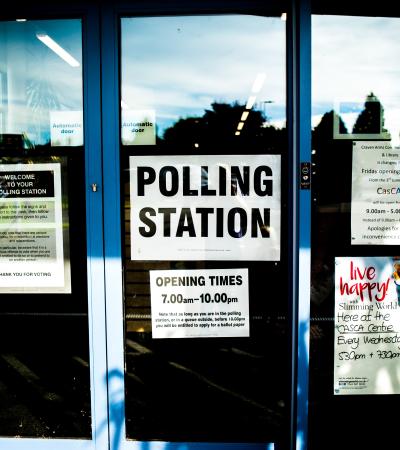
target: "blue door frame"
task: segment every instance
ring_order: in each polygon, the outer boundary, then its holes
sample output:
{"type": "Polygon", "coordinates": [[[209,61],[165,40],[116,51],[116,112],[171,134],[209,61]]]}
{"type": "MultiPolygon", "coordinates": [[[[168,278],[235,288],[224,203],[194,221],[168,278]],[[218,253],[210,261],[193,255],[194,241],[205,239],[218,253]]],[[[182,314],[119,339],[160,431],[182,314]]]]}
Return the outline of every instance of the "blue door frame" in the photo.
{"type": "Polygon", "coordinates": [[[88,288],[88,318],[90,357],[90,375],[92,426],[92,440],[58,439],[0,438],[0,449],[11,450],[17,449],[28,450],[44,449],[73,450],[79,449],[86,450],[109,449],[106,347],[105,318],[105,292],[103,280],[104,276],[103,219],[103,203],[101,187],[102,180],[100,90],[100,33],[98,8],[86,4],[47,6],[33,5],[8,5],[6,11],[1,13],[0,20],[14,20],[21,17],[35,19],[82,18],[83,75],[84,97],[84,123],[86,198],[86,232],[88,288]],[[97,192],[92,192],[91,183],[95,183],[99,186],[97,192]]]}
{"type": "MultiPolygon", "coordinates": [[[[124,377],[115,377],[122,371],[124,360],[122,327],[115,327],[115,323],[121,323],[123,313],[121,236],[119,179],[120,175],[119,154],[119,96],[115,95],[119,90],[119,49],[118,45],[119,19],[121,15],[142,15],[216,13],[231,12],[228,5],[226,10],[220,4],[216,7],[205,2],[176,2],[167,6],[145,2],[131,3],[123,2],[102,6],[102,79],[103,83],[102,110],[108,113],[103,128],[103,136],[105,229],[107,331],[108,347],[114,350],[108,354],[109,382],[109,407],[111,450],[139,450],[145,448],[150,450],[167,449],[207,450],[245,448],[257,450],[274,448],[274,444],[229,444],[167,443],[158,442],[148,443],[126,441],[123,412],[124,404],[124,377]]],[[[290,5],[287,34],[288,74],[288,128],[291,132],[292,163],[291,218],[293,222],[291,277],[289,281],[293,287],[291,292],[292,318],[292,375],[291,449],[307,449],[308,367],[308,346],[310,281],[310,205],[311,195],[309,190],[299,192],[299,161],[311,161],[311,21],[309,1],[297,2],[293,0],[290,5]],[[303,272],[299,278],[299,266],[303,272]]],[[[245,12],[264,4],[249,1],[234,7],[245,12]]]]}
{"type": "MultiPolygon", "coordinates": [[[[233,11],[228,2],[218,2],[217,6],[212,2],[170,2],[166,11],[165,3],[138,2],[110,3],[99,6],[65,4],[41,9],[40,5],[24,9],[25,16],[35,18],[51,18],[82,17],[83,23],[85,148],[86,152],[86,197],[88,286],[92,412],[92,440],[84,441],[68,439],[26,439],[0,438],[0,449],[15,450],[57,449],[140,450],[202,450],[233,449],[268,450],[275,448],[273,444],[234,444],[135,442],[125,440],[123,313],[120,194],[119,129],[119,18],[121,14],[139,14],[158,15],[163,14],[228,13],[233,11]],[[93,192],[90,186],[97,183],[97,192],[93,192]]],[[[309,190],[299,190],[299,162],[311,161],[311,17],[309,0],[291,0],[288,9],[287,33],[288,127],[291,136],[290,145],[292,153],[290,219],[293,223],[291,240],[291,274],[287,281],[293,286],[290,292],[292,328],[291,450],[307,449],[308,383],[308,335],[309,331],[311,194],[309,190]]],[[[235,12],[242,9],[244,13],[250,11],[265,10],[265,3],[281,3],[274,0],[270,2],[250,1],[235,6],[235,12]]],[[[14,14],[10,11],[5,19],[21,14],[21,9],[14,14]]]]}
{"type": "Polygon", "coordinates": [[[302,162],[311,162],[311,0],[299,2],[292,0],[292,36],[291,43],[293,55],[292,59],[293,69],[289,82],[293,90],[293,156],[294,160],[293,169],[293,177],[295,189],[293,195],[293,215],[295,223],[295,241],[292,245],[294,266],[293,291],[292,303],[293,307],[292,338],[293,345],[292,384],[292,412],[292,449],[302,450],[307,448],[308,438],[308,410],[309,356],[310,306],[311,266],[311,189],[300,190],[300,168],[302,162]]]}

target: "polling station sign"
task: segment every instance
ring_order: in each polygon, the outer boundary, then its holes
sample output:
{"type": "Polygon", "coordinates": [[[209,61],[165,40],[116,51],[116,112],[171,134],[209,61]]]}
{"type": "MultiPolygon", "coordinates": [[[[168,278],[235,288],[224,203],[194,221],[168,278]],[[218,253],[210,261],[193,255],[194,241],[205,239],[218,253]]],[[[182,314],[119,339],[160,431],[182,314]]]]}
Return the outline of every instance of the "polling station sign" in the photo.
{"type": "Polygon", "coordinates": [[[280,155],[198,155],[158,156],[130,156],[130,202],[131,260],[231,260],[276,261],[280,260],[281,185],[281,166],[280,155]]]}

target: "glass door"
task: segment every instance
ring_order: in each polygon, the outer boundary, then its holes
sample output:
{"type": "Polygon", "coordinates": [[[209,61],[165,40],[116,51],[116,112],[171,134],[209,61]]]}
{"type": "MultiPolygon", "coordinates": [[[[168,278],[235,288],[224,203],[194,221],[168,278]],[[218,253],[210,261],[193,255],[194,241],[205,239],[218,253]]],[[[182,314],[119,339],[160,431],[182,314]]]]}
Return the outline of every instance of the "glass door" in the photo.
{"type": "Polygon", "coordinates": [[[109,4],[98,6],[72,3],[10,11],[0,23],[0,448],[11,449],[196,449],[293,449],[295,362],[293,284],[295,227],[293,215],[294,182],[293,117],[290,33],[285,2],[273,2],[268,6],[255,1],[242,6],[193,5],[173,9],[109,4]]]}
{"type": "Polygon", "coordinates": [[[393,9],[384,3],[367,9],[336,5],[326,9],[315,5],[316,14],[312,17],[313,53],[313,139],[312,237],[311,321],[310,372],[310,449],[320,449],[328,439],[333,448],[385,448],[391,445],[397,425],[396,415],[388,412],[396,410],[400,395],[399,350],[399,191],[399,87],[399,43],[397,38],[400,22],[399,17],[393,17],[393,9]],[[385,418],[385,433],[378,435],[366,428],[370,411],[381,411],[385,418]],[[338,433],[336,424],[343,424],[338,433]]]}
{"type": "Polygon", "coordinates": [[[40,9],[21,11],[0,22],[0,343],[0,448],[8,448],[99,448],[108,442],[106,386],[104,315],[101,305],[104,300],[101,207],[100,136],[95,135],[100,128],[98,109],[99,85],[94,84],[99,77],[99,63],[87,57],[87,49],[99,33],[95,25],[96,11],[81,8],[77,13],[46,10],[40,19],[40,9]]]}
{"type": "MultiPolygon", "coordinates": [[[[291,393],[291,322],[289,292],[289,241],[293,231],[288,212],[290,155],[287,130],[286,31],[285,12],[284,8],[262,14],[182,14],[170,11],[168,15],[129,14],[124,10],[107,10],[119,26],[120,42],[110,42],[109,34],[103,36],[104,56],[103,80],[111,85],[121,79],[119,104],[108,92],[104,92],[103,110],[115,111],[104,132],[105,164],[105,224],[107,311],[111,441],[113,449],[151,448],[159,440],[165,448],[234,447],[244,442],[250,448],[289,448],[290,435],[291,393]],[[116,68],[112,79],[109,66],[116,68]]],[[[106,13],[103,23],[112,21],[106,13]]]]}

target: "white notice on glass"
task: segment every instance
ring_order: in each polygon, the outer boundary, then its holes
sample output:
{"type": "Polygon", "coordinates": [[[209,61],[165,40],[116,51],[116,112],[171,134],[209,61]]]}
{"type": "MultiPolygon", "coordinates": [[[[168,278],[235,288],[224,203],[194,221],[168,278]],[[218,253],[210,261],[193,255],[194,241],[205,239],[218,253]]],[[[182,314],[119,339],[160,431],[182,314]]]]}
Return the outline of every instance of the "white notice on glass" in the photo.
{"type": "Polygon", "coordinates": [[[400,394],[400,373],[399,369],[400,355],[400,261],[386,257],[336,257],[335,262],[335,328],[334,391],[335,395],[388,394],[400,394]]]}
{"type": "Polygon", "coordinates": [[[84,141],[83,136],[83,115],[82,111],[50,111],[50,129],[51,145],[52,147],[59,146],[82,146],[84,141]]]}
{"type": "Polygon", "coordinates": [[[400,245],[400,149],[392,147],[389,141],[354,141],[353,146],[352,187],[351,220],[351,244],[356,245],[400,245]]]}
{"type": "Polygon", "coordinates": [[[121,140],[123,145],[156,145],[156,119],[154,110],[135,110],[123,109],[121,113],[121,140]]]}
{"type": "Polygon", "coordinates": [[[61,184],[61,165],[57,163],[42,163],[40,164],[6,164],[0,165],[0,292],[56,292],[67,293],[71,292],[69,268],[69,262],[64,262],[63,245],[63,230],[61,184]]]}
{"type": "Polygon", "coordinates": [[[249,307],[248,284],[248,269],[209,269],[207,270],[162,270],[150,271],[152,331],[152,338],[180,338],[203,337],[249,337],[249,307]]]}
{"type": "Polygon", "coordinates": [[[206,155],[162,156],[150,156],[130,157],[130,200],[131,260],[232,260],[280,261],[281,178],[280,155],[206,155]]]}

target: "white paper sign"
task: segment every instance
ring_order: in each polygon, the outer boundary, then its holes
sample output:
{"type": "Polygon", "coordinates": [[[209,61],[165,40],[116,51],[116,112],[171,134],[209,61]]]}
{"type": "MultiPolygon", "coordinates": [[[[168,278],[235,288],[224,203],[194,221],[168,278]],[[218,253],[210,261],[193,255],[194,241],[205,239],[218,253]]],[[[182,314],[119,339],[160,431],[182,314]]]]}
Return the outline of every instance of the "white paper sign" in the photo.
{"type": "Polygon", "coordinates": [[[280,257],[280,208],[281,172],[279,155],[195,155],[191,156],[150,156],[130,157],[131,246],[131,259],[136,260],[241,260],[278,261],[280,257]]]}
{"type": "Polygon", "coordinates": [[[83,136],[83,118],[82,111],[50,111],[50,126],[51,146],[82,146],[84,141],[83,136]]]}
{"type": "Polygon", "coordinates": [[[152,338],[225,337],[249,337],[248,269],[232,269],[218,270],[210,269],[208,270],[174,270],[150,271],[151,298],[152,338]]]}
{"type": "Polygon", "coordinates": [[[0,165],[0,292],[58,292],[67,293],[71,292],[69,267],[69,263],[64,261],[63,248],[63,232],[61,182],[61,167],[59,163],[43,163],[41,164],[8,164],[0,165]]]}
{"type": "Polygon", "coordinates": [[[400,245],[400,149],[392,147],[389,141],[359,141],[353,143],[352,192],[351,215],[351,232],[353,245],[400,245]]]}
{"type": "Polygon", "coordinates": [[[156,119],[154,110],[129,110],[123,109],[121,113],[122,118],[121,129],[121,139],[123,145],[156,145],[156,119]]]}
{"type": "Polygon", "coordinates": [[[337,257],[335,261],[335,334],[334,391],[335,395],[362,394],[400,394],[400,388],[400,283],[400,262],[387,257],[337,257]]]}

